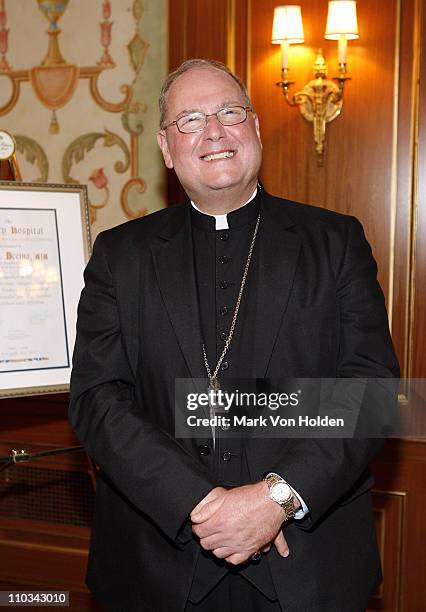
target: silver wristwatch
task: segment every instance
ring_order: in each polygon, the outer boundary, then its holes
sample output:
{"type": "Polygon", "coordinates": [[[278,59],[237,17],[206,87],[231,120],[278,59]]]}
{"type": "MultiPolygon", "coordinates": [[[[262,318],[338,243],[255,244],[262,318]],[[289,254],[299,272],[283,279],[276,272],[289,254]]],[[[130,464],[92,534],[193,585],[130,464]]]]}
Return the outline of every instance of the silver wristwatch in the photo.
{"type": "Polygon", "coordinates": [[[280,476],[274,473],[269,473],[264,477],[264,481],[268,484],[270,499],[279,504],[285,510],[285,520],[287,520],[294,517],[295,513],[294,504],[293,492],[289,484],[280,476]]]}

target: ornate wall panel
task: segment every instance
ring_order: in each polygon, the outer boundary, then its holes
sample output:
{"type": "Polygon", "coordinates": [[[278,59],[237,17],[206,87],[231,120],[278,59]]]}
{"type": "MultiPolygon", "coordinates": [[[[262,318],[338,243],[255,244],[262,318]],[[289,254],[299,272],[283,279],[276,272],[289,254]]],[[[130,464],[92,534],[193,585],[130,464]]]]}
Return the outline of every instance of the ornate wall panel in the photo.
{"type": "Polygon", "coordinates": [[[412,267],[414,271],[412,279],[412,311],[413,315],[410,324],[409,330],[412,341],[410,347],[410,363],[412,376],[422,377],[426,376],[426,262],[426,93],[426,7],[424,1],[421,5],[422,10],[420,31],[421,45],[421,53],[419,59],[418,104],[418,131],[415,146],[416,155],[415,159],[414,184],[413,188],[414,194],[413,200],[415,207],[413,223],[412,267]]]}
{"type": "Polygon", "coordinates": [[[423,610],[426,599],[426,585],[424,580],[426,565],[426,552],[424,544],[426,540],[426,525],[424,521],[424,509],[426,501],[426,441],[407,440],[388,440],[380,456],[373,463],[373,472],[376,478],[375,491],[373,495],[373,503],[376,515],[376,523],[381,552],[384,577],[383,585],[371,600],[369,609],[397,612],[407,612],[423,610]]]}
{"type": "Polygon", "coordinates": [[[383,572],[385,579],[372,598],[369,610],[401,610],[403,569],[404,533],[406,502],[406,493],[394,491],[374,491],[373,498],[375,521],[379,548],[383,562],[383,572]]]}
{"type": "Polygon", "coordinates": [[[0,0],[0,126],[16,135],[22,173],[25,180],[88,183],[93,234],[105,228],[164,207],[164,168],[154,136],[158,121],[157,103],[158,93],[166,72],[166,0],[72,0],[49,2],[45,0],[0,0]]]}

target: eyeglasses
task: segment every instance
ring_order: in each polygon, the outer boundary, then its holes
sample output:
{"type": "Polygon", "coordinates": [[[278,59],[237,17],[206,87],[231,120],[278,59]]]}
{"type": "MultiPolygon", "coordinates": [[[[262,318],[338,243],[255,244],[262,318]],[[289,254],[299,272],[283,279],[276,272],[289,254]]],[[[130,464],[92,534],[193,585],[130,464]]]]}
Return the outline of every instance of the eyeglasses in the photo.
{"type": "Polygon", "coordinates": [[[183,116],[165,126],[163,130],[175,124],[179,132],[186,134],[202,131],[207,125],[207,117],[216,116],[221,125],[228,126],[236,125],[245,121],[247,117],[247,111],[253,112],[253,108],[250,106],[245,107],[239,106],[233,106],[220,109],[219,111],[207,115],[202,112],[193,112],[183,116]]]}

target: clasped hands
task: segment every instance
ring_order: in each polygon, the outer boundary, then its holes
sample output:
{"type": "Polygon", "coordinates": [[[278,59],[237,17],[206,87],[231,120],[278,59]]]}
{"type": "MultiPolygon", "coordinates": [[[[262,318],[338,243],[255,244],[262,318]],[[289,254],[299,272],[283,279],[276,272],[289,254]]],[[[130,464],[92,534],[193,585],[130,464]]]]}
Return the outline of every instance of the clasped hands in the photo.
{"type": "Polygon", "coordinates": [[[285,518],[285,512],[278,504],[269,498],[267,484],[262,481],[254,484],[246,485],[227,490],[222,487],[215,487],[191,512],[192,530],[200,540],[200,545],[206,550],[210,550],[217,558],[224,559],[231,564],[236,565],[246,562],[256,551],[267,552],[274,544],[280,556],[287,557],[290,552],[285,537],[280,529],[285,518]]]}

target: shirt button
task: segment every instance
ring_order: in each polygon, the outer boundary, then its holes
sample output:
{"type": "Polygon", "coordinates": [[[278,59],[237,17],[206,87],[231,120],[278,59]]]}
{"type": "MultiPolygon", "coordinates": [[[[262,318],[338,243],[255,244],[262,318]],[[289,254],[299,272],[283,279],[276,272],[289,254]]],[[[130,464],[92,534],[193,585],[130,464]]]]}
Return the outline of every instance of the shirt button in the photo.
{"type": "Polygon", "coordinates": [[[227,361],[223,361],[221,365],[221,370],[223,371],[228,370],[229,366],[229,363],[227,361]]]}
{"type": "Polygon", "coordinates": [[[206,445],[201,445],[198,447],[198,451],[201,456],[206,456],[210,454],[210,450],[208,446],[206,445]]]}
{"type": "Polygon", "coordinates": [[[231,460],[231,452],[229,451],[225,451],[222,455],[222,460],[226,462],[231,460]]]}
{"type": "Polygon", "coordinates": [[[225,332],[221,332],[220,337],[221,340],[225,342],[228,338],[228,334],[225,332]]]}
{"type": "Polygon", "coordinates": [[[219,235],[219,239],[222,241],[227,241],[229,238],[229,234],[225,232],[224,232],[220,234],[219,235]]]}
{"type": "Polygon", "coordinates": [[[223,306],[222,308],[221,306],[219,313],[220,311],[221,316],[226,316],[228,314],[229,310],[227,306],[223,306]]]}
{"type": "Polygon", "coordinates": [[[218,258],[219,263],[224,264],[228,263],[230,259],[228,256],[223,255],[218,258]]]}
{"type": "Polygon", "coordinates": [[[221,282],[220,280],[219,287],[222,289],[227,289],[229,285],[227,281],[223,280],[221,282]]]}

